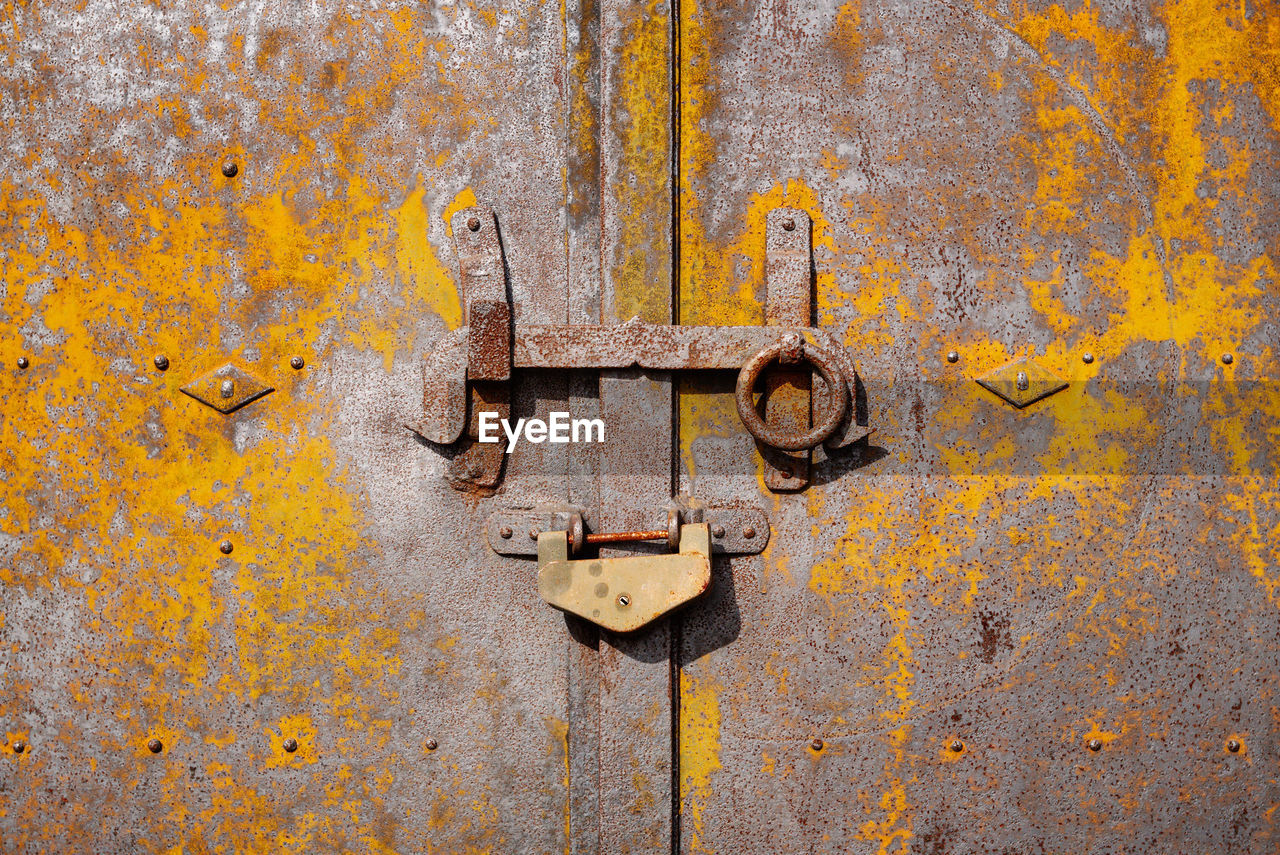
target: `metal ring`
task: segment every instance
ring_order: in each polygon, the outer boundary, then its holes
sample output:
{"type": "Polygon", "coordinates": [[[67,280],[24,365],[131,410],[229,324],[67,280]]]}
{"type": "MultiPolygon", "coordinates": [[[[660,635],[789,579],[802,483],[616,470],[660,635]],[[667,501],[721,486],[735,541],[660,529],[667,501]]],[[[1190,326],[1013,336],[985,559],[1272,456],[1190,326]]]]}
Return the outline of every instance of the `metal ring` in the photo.
{"type": "Polygon", "coordinates": [[[815,447],[831,435],[839,425],[847,412],[849,404],[849,390],[833,356],[805,341],[801,346],[801,357],[815,368],[824,379],[833,399],[832,407],[824,420],[800,436],[789,436],[767,425],[757,413],[753,398],[755,385],[764,368],[788,351],[787,343],[779,343],[766,348],[749,359],[742,367],[738,376],[735,397],[739,416],[747,430],[762,443],[781,450],[794,451],[815,447]]]}

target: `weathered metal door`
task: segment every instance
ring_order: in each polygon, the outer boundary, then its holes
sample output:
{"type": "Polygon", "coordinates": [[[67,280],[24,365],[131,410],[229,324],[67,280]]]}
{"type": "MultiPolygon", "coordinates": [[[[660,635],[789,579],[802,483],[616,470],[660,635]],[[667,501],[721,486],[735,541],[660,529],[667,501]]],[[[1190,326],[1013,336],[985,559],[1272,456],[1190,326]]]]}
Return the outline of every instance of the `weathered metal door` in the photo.
{"type": "Polygon", "coordinates": [[[28,3],[1,15],[0,288],[3,295],[0,558],[0,852],[571,852],[1274,853],[1280,635],[1276,395],[1280,13],[1273,4],[827,2],[265,3],[210,6],[28,3]],[[588,534],[668,529],[683,552],[701,531],[711,563],[707,594],[629,634],[596,626],[644,605],[642,594],[614,587],[610,558],[641,556],[655,575],[673,569],[661,544],[598,545],[588,534]],[[568,614],[544,603],[548,544],[579,545],[607,614],[568,614]],[[480,416],[600,419],[603,442],[479,442],[480,416]],[[730,370],[761,351],[815,363],[768,367],[759,409],[730,370]],[[825,419],[847,385],[849,413],[815,451],[776,447],[825,419]]]}

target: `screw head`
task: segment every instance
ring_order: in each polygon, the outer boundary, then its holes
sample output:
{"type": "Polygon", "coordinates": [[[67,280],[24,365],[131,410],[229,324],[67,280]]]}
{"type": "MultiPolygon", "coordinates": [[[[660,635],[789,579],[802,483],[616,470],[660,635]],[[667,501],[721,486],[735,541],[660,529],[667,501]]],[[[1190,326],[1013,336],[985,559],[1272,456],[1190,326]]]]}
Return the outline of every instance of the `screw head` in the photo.
{"type": "Polygon", "coordinates": [[[481,227],[481,221],[476,217],[471,217],[467,222],[468,229],[473,232],[478,232],[481,227]]]}
{"type": "Polygon", "coordinates": [[[1223,363],[1228,365],[1232,364],[1234,359],[1233,354],[1229,353],[1224,353],[1221,358],[1223,363]]]}
{"type": "Polygon", "coordinates": [[[26,750],[26,746],[25,742],[21,741],[17,741],[12,744],[12,749],[15,754],[22,754],[26,750]]]}
{"type": "Polygon", "coordinates": [[[1232,753],[1238,753],[1241,748],[1240,740],[1232,739],[1228,741],[1227,746],[1228,751],[1232,753]]]}
{"type": "Polygon", "coordinates": [[[25,369],[29,367],[29,359],[25,356],[20,356],[17,360],[17,367],[20,369],[25,369]]]}
{"type": "Polygon", "coordinates": [[[819,751],[823,750],[824,746],[824,741],[820,738],[815,738],[811,740],[810,746],[813,751],[819,751]]]}
{"type": "Polygon", "coordinates": [[[631,599],[628,594],[621,594],[617,599],[618,605],[622,607],[628,607],[631,603],[631,599]]]}
{"type": "Polygon", "coordinates": [[[964,751],[964,744],[960,739],[956,739],[951,742],[949,747],[952,752],[959,753],[964,751]]]}
{"type": "Polygon", "coordinates": [[[163,749],[163,743],[157,738],[152,737],[147,743],[147,747],[150,752],[154,754],[160,753],[163,749]]]}
{"type": "Polygon", "coordinates": [[[289,737],[284,740],[282,746],[285,751],[289,753],[295,753],[298,747],[298,743],[295,738],[289,737]]]}
{"type": "Polygon", "coordinates": [[[227,178],[234,178],[238,173],[238,165],[233,159],[226,159],[221,166],[221,173],[227,178]]]}
{"type": "Polygon", "coordinates": [[[511,527],[507,526],[502,526],[499,530],[499,536],[504,539],[510,539],[513,535],[513,531],[511,527]]]}
{"type": "Polygon", "coordinates": [[[1097,738],[1093,738],[1089,740],[1088,745],[1089,750],[1096,752],[1100,750],[1102,746],[1102,741],[1097,738]]]}
{"type": "Polygon", "coordinates": [[[718,538],[723,538],[726,533],[724,526],[718,525],[712,529],[712,533],[713,537],[718,538]]]}
{"type": "Polygon", "coordinates": [[[743,537],[747,539],[753,539],[756,535],[756,530],[752,526],[748,526],[743,528],[743,537]]]}
{"type": "Polygon", "coordinates": [[[1091,352],[1087,352],[1082,355],[1082,361],[1086,364],[1092,364],[1094,361],[1094,356],[1091,352]]]}
{"type": "Polygon", "coordinates": [[[229,554],[233,551],[234,547],[231,541],[225,539],[219,543],[219,550],[224,554],[229,554]]]}
{"type": "Polygon", "coordinates": [[[434,738],[430,738],[426,741],[425,746],[428,751],[435,751],[438,747],[438,741],[434,738]]]}
{"type": "Polygon", "coordinates": [[[293,356],[290,360],[290,366],[295,370],[299,370],[305,366],[305,359],[301,356],[293,356]]]}
{"type": "Polygon", "coordinates": [[[782,228],[786,231],[794,231],[796,227],[796,224],[793,218],[788,218],[782,222],[782,228]]]}

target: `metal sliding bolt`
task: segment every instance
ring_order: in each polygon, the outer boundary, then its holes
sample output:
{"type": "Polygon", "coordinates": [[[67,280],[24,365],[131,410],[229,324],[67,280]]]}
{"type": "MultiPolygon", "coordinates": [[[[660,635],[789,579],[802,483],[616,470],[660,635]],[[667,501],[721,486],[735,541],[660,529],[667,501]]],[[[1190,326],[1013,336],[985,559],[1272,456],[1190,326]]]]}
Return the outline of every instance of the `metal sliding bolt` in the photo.
{"type": "Polygon", "coordinates": [[[667,540],[670,534],[665,530],[647,530],[645,531],[637,531],[610,533],[589,534],[585,535],[584,542],[588,545],[594,545],[657,540],[667,540]]]}
{"type": "Polygon", "coordinates": [[[290,738],[285,739],[282,746],[285,751],[289,753],[293,753],[297,751],[298,747],[298,741],[294,738],[290,737],[290,738]]]}
{"type": "Polygon", "coordinates": [[[167,356],[163,354],[159,354],[154,357],[153,362],[155,368],[161,371],[167,370],[170,366],[170,362],[167,356]]]}
{"type": "Polygon", "coordinates": [[[220,551],[224,554],[229,554],[233,551],[234,547],[230,540],[223,540],[219,545],[220,551]]]}
{"type": "Polygon", "coordinates": [[[152,738],[147,742],[147,747],[150,752],[154,754],[160,753],[163,749],[163,743],[157,738],[152,738]]]}

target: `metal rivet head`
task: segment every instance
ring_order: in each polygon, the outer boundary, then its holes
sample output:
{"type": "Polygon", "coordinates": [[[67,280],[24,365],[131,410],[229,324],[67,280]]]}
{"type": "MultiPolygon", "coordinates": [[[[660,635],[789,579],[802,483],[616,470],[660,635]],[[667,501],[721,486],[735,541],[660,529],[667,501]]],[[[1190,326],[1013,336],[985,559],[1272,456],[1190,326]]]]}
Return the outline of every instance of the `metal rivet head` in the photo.
{"type": "Polygon", "coordinates": [[[434,738],[430,738],[426,741],[425,746],[428,751],[435,751],[438,747],[438,741],[434,738]]]}
{"type": "Polygon", "coordinates": [[[528,532],[528,536],[530,540],[536,541],[540,534],[539,530],[535,529],[530,529],[528,532]]]}
{"type": "Polygon", "coordinates": [[[223,380],[220,385],[220,393],[222,398],[229,398],[233,397],[235,390],[235,385],[232,379],[228,378],[223,380]]]}
{"type": "Polygon", "coordinates": [[[782,228],[787,231],[794,231],[796,227],[795,219],[789,218],[782,222],[782,228]]]}
{"type": "Polygon", "coordinates": [[[17,741],[13,743],[12,748],[13,752],[17,754],[21,754],[25,752],[26,746],[25,742],[21,741],[17,741]]]}
{"type": "Polygon", "coordinates": [[[1091,352],[1087,352],[1082,355],[1082,361],[1086,364],[1092,364],[1094,361],[1094,356],[1091,352]]]}
{"type": "Polygon", "coordinates": [[[153,738],[148,741],[147,746],[148,749],[151,753],[156,754],[160,753],[163,749],[163,743],[158,738],[153,738]]]}
{"type": "Polygon", "coordinates": [[[159,354],[154,357],[153,362],[154,366],[160,371],[164,371],[169,368],[170,362],[167,356],[163,354],[159,354]]]}
{"type": "Polygon", "coordinates": [[[508,526],[502,526],[499,530],[499,536],[503,539],[510,539],[513,535],[513,530],[508,526]]]}
{"type": "Polygon", "coordinates": [[[295,370],[299,370],[305,366],[305,359],[301,356],[293,356],[290,360],[290,366],[295,370]]]}
{"type": "Polygon", "coordinates": [[[234,178],[238,173],[238,166],[234,160],[229,159],[224,161],[221,167],[221,171],[224,176],[228,178],[234,178]]]}
{"type": "Polygon", "coordinates": [[[824,746],[824,741],[820,738],[813,738],[810,744],[811,749],[815,751],[819,751],[823,750],[824,746]]]}
{"type": "Polygon", "coordinates": [[[963,752],[965,747],[963,742],[958,739],[951,741],[949,748],[952,752],[957,753],[963,752]]]}
{"type": "Polygon", "coordinates": [[[1229,353],[1224,353],[1221,358],[1222,362],[1228,365],[1232,364],[1234,359],[1233,354],[1229,353]]]}
{"type": "Polygon", "coordinates": [[[631,603],[631,598],[626,594],[621,594],[617,599],[618,605],[622,607],[628,607],[631,603]]]}
{"type": "Polygon", "coordinates": [[[723,538],[726,533],[725,527],[718,525],[712,529],[712,535],[716,538],[723,538]]]}
{"type": "Polygon", "coordinates": [[[753,539],[756,535],[756,531],[752,526],[744,527],[742,533],[744,538],[749,539],[753,539]]]}
{"type": "Polygon", "coordinates": [[[233,543],[229,540],[222,540],[219,545],[219,550],[224,554],[230,554],[233,550],[233,543]]]}
{"type": "Polygon", "coordinates": [[[1093,738],[1089,740],[1088,745],[1089,750],[1096,752],[1100,750],[1102,746],[1102,741],[1097,738],[1093,738]]]}
{"type": "Polygon", "coordinates": [[[20,356],[17,360],[17,366],[21,369],[25,369],[29,367],[29,359],[25,356],[20,356]]]}
{"type": "Polygon", "coordinates": [[[1015,382],[1017,390],[1022,391],[1026,391],[1029,387],[1029,379],[1027,373],[1023,371],[1017,372],[1015,382]]]}
{"type": "Polygon", "coordinates": [[[1232,753],[1238,753],[1241,749],[1241,742],[1235,739],[1228,740],[1227,747],[1228,751],[1232,753]]]}
{"type": "Polygon", "coordinates": [[[298,747],[298,741],[294,738],[290,737],[290,738],[285,739],[282,746],[285,751],[289,753],[295,753],[298,747]]]}
{"type": "Polygon", "coordinates": [[[954,350],[950,350],[946,355],[946,360],[950,363],[957,363],[960,357],[958,352],[954,350]]]}
{"type": "Polygon", "coordinates": [[[481,227],[481,221],[476,217],[472,217],[467,221],[467,226],[470,231],[475,232],[479,231],[481,227]]]}

